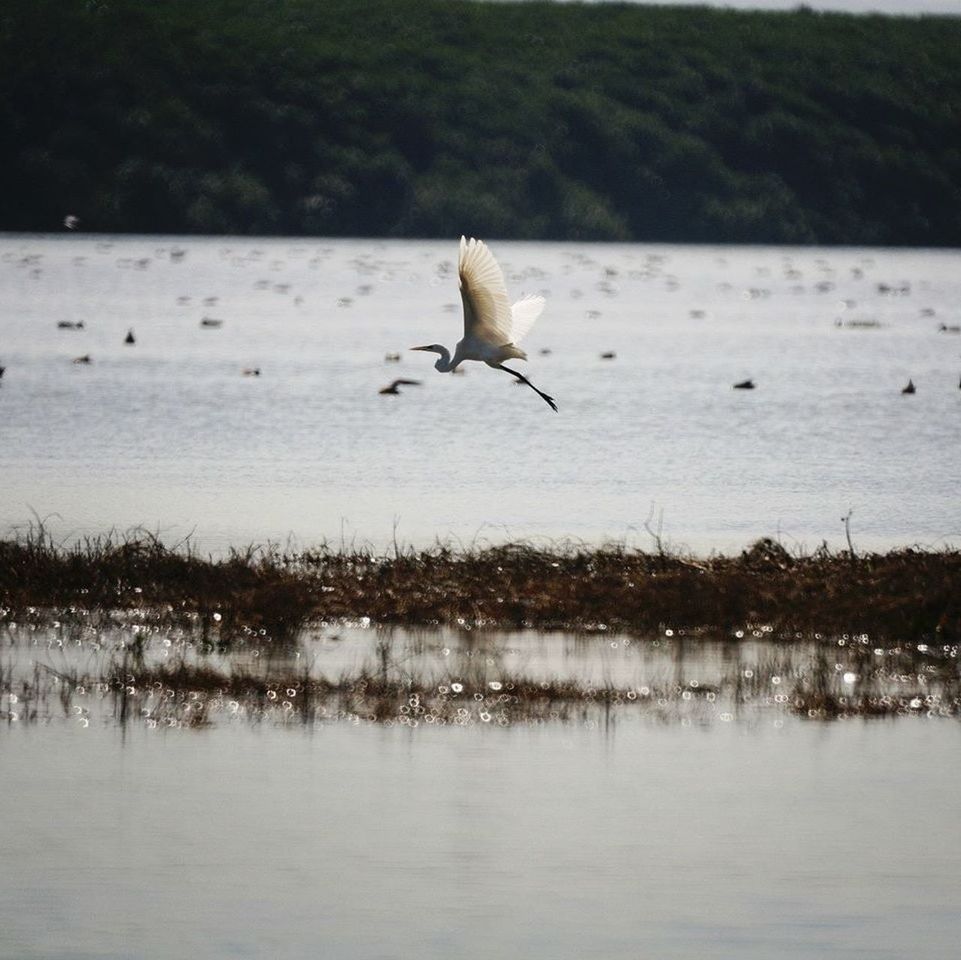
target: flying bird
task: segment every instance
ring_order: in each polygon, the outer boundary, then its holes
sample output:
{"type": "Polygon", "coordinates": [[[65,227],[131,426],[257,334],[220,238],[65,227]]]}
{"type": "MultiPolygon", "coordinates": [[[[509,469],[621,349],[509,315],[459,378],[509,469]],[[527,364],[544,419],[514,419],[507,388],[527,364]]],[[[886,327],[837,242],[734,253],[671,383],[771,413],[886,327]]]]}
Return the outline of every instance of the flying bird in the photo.
{"type": "Polygon", "coordinates": [[[456,372],[458,365],[467,360],[482,362],[495,369],[503,370],[531,388],[556,412],[557,406],[554,399],[534,386],[523,374],[502,364],[507,359],[527,360],[527,354],[517,346],[544,310],[545,300],[540,296],[526,296],[511,306],[502,271],[484,242],[474,239],[469,240],[461,236],[458,269],[464,316],[464,336],[457,344],[452,358],[448,349],[440,344],[419,346],[410,349],[438,353],[441,358],[433,365],[441,373],[456,372]]]}
{"type": "Polygon", "coordinates": [[[421,385],[421,381],[410,379],[398,378],[391,383],[378,391],[382,395],[400,395],[399,386],[406,386],[421,385]]]}

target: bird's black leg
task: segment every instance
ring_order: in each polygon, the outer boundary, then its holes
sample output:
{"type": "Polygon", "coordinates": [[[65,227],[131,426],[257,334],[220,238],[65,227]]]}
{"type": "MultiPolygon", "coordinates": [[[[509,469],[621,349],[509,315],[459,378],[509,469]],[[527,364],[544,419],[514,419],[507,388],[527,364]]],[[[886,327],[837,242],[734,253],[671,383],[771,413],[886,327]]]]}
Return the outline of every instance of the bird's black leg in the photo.
{"type": "Polygon", "coordinates": [[[524,375],[517,371],[497,363],[494,368],[507,372],[532,389],[556,412],[558,409],[554,399],[534,386],[524,375]]]}

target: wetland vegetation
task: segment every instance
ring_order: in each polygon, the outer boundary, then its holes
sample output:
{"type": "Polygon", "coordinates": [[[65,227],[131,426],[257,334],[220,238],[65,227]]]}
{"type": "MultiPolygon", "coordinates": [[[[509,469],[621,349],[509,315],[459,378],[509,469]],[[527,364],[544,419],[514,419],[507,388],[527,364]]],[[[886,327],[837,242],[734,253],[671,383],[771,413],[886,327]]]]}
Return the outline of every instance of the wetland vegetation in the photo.
{"type": "Polygon", "coordinates": [[[693,557],[661,549],[650,553],[614,546],[508,544],[474,549],[395,549],[391,555],[324,547],[289,555],[278,548],[252,548],[218,559],[200,557],[188,543],[170,547],[142,530],[68,545],[55,543],[40,525],[18,538],[0,542],[0,613],[9,659],[0,659],[0,719],[41,720],[59,714],[84,720],[94,711],[119,720],[194,727],[233,717],[307,724],[326,719],[395,723],[510,724],[572,719],[607,723],[622,712],[690,722],[730,718],[758,706],[814,718],[904,715],[957,716],[961,711],[958,652],[961,635],[961,553],[905,550],[884,554],[820,551],[801,556],[766,538],[736,556],[693,557]],[[504,647],[505,634],[545,636],[550,630],[570,639],[591,669],[559,669],[563,657],[539,663],[504,647]],[[639,659],[634,666],[604,662],[606,648],[626,650],[633,643],[639,659]],[[332,654],[344,631],[354,636],[351,657],[332,654]]]}
{"type": "Polygon", "coordinates": [[[250,548],[219,558],[202,557],[187,543],[171,547],[142,531],[58,545],[41,526],[0,543],[0,620],[48,622],[79,611],[105,617],[118,610],[168,622],[191,622],[213,643],[227,646],[238,633],[253,631],[280,640],[293,638],[304,623],[362,618],[378,624],[559,628],[582,631],[684,629],[731,637],[759,622],[781,639],[808,634],[867,633],[875,637],[910,641],[955,640],[961,635],[961,553],[955,550],[927,551],[909,548],[878,554],[820,549],[808,554],[793,553],[771,539],[762,539],[736,556],[695,557],[660,549],[648,552],[611,545],[556,544],[543,547],[520,543],[471,548],[395,549],[390,555],[324,546],[289,554],[276,547],[250,548]]]}

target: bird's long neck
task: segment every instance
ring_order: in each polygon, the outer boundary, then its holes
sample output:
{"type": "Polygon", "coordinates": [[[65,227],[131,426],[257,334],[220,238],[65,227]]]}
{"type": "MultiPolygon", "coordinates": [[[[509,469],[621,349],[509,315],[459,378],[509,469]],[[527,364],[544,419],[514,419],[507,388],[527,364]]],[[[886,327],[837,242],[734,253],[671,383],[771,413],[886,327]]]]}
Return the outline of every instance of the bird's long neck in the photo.
{"type": "Polygon", "coordinates": [[[450,352],[444,346],[438,346],[434,348],[435,352],[439,353],[440,357],[434,366],[437,371],[445,373],[450,372],[452,368],[450,352]]]}

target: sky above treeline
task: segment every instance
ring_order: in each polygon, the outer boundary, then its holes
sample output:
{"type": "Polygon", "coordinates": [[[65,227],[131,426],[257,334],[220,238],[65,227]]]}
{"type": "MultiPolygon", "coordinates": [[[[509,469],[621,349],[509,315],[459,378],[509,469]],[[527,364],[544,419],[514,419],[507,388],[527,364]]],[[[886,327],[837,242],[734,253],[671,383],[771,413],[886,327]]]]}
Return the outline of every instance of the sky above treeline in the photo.
{"type": "MultiPolygon", "coordinates": [[[[789,11],[804,6],[814,10],[853,13],[880,13],[892,15],[944,15],[961,16],[961,0],[806,0],[802,3],[798,0],[626,0],[641,4],[664,4],[683,6],[707,6],[743,9],[778,10],[789,11]]],[[[606,0],[586,0],[586,2],[606,2],[606,0]]]]}

